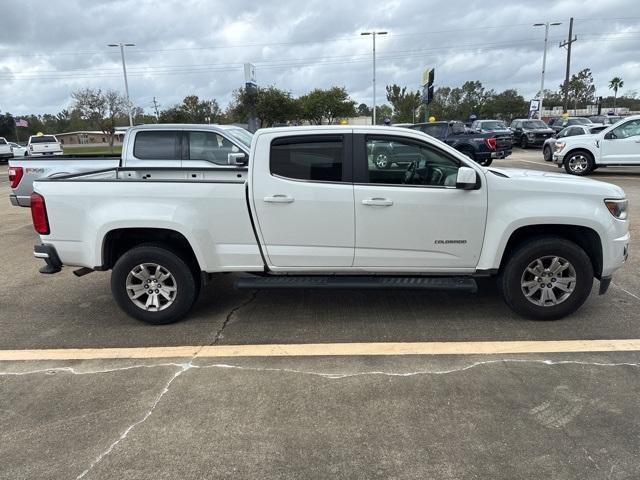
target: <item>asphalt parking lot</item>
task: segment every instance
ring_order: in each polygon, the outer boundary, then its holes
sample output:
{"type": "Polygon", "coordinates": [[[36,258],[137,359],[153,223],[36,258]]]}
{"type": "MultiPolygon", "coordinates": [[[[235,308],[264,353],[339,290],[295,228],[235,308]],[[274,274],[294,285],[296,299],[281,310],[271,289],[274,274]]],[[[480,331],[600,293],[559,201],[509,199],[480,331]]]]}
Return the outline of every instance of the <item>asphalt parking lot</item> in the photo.
{"type": "MultiPolygon", "coordinates": [[[[623,186],[630,200],[632,239],[629,262],[616,276],[606,296],[593,295],[577,314],[557,322],[530,322],[517,317],[500,301],[491,282],[482,282],[479,294],[360,291],[235,291],[232,276],[222,276],[204,289],[190,318],[174,325],[151,327],[125,316],[110,298],[109,273],[96,273],[77,279],[68,268],[54,277],[37,273],[41,264],[31,253],[36,239],[28,209],[12,207],[6,198],[0,206],[0,478],[174,479],[241,478],[635,479],[640,478],[640,326],[639,229],[635,214],[640,205],[640,169],[601,168],[591,177],[623,186]],[[32,360],[16,361],[27,350],[32,360]],[[127,347],[129,354],[106,353],[127,347]],[[518,342],[507,352],[503,342],[518,342]]],[[[543,161],[540,150],[516,150],[509,159],[496,161],[493,165],[563,172],[543,161]]],[[[0,193],[7,196],[6,166],[0,166],[0,193]]]]}

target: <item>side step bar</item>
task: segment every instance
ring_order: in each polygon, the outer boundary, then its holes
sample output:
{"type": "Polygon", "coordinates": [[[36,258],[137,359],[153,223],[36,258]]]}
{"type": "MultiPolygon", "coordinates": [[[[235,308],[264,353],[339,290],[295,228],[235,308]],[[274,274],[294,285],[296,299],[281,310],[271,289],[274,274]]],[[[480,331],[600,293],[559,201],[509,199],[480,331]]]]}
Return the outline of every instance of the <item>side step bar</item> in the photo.
{"type": "Polygon", "coordinates": [[[252,276],[250,277],[241,277],[235,281],[235,288],[240,289],[366,289],[409,289],[457,291],[473,293],[477,293],[477,285],[474,279],[469,277],[417,277],[353,276],[252,276]]]}

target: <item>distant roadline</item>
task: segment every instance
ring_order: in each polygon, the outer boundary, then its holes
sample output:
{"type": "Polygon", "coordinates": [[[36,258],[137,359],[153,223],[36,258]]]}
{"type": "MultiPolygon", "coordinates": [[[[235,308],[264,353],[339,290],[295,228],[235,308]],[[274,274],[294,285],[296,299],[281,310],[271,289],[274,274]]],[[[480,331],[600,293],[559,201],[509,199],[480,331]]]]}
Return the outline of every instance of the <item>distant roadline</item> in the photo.
{"type": "Polygon", "coordinates": [[[469,342],[371,343],[284,344],[193,346],[118,348],[0,350],[0,361],[46,361],[128,359],[178,358],[244,357],[302,357],[325,356],[390,356],[413,355],[483,355],[549,353],[618,352],[640,351],[640,339],[627,339],[625,340],[579,340],[533,341],[469,342]]]}

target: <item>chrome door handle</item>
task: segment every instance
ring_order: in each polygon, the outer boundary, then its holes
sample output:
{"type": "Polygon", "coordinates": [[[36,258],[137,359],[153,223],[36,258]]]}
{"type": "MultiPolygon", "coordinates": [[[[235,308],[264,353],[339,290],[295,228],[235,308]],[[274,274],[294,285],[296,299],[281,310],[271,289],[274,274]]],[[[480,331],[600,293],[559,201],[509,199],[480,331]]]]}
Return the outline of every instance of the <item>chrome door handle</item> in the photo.
{"type": "Polygon", "coordinates": [[[393,205],[393,201],[389,199],[385,198],[384,198],[374,197],[376,198],[371,198],[362,200],[362,204],[364,205],[371,206],[391,206],[393,205]]]}
{"type": "Polygon", "coordinates": [[[264,202],[271,203],[292,203],[294,202],[294,198],[287,195],[281,194],[275,194],[277,195],[263,197],[264,202]]]}

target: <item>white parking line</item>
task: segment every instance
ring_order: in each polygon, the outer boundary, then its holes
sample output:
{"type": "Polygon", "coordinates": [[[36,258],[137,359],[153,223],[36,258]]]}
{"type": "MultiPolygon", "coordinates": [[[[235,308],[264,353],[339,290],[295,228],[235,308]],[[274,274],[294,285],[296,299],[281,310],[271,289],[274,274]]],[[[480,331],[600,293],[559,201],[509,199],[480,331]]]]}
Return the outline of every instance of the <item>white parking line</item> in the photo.
{"type": "Polygon", "coordinates": [[[569,340],[545,341],[456,342],[370,343],[283,344],[191,346],[124,348],[71,349],[15,350],[0,350],[0,361],[52,361],[124,359],[181,358],[242,357],[304,357],[327,356],[389,356],[412,355],[485,355],[508,354],[608,352],[623,352],[640,351],[640,339],[623,339],[619,340],[569,340]]]}

